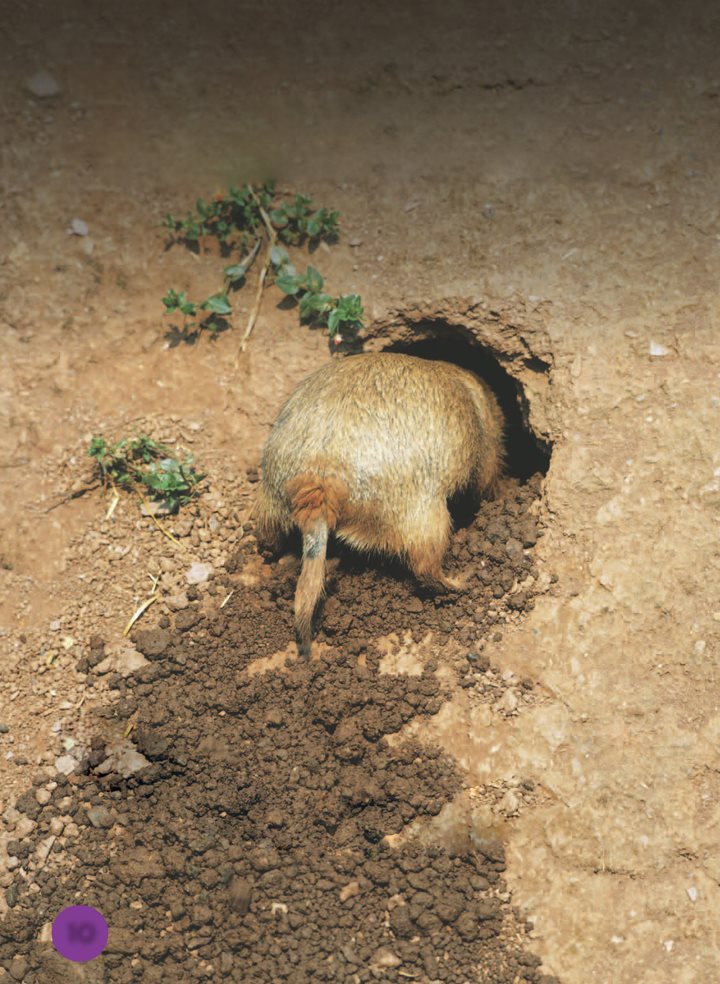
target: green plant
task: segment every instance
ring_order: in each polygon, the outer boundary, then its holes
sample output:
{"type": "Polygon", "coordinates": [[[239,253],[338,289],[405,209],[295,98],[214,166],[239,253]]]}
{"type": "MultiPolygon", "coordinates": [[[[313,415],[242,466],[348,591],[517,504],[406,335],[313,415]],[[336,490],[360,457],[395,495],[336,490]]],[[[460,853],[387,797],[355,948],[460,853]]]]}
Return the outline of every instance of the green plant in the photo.
{"type": "Polygon", "coordinates": [[[321,208],[313,211],[313,203],[309,197],[296,194],[291,202],[284,202],[269,212],[269,217],[276,232],[278,240],[289,245],[298,245],[307,239],[312,240],[324,239],[330,241],[336,240],[339,232],[338,224],[339,212],[321,208]]]}
{"type": "Polygon", "coordinates": [[[355,294],[338,296],[334,301],[334,305],[328,317],[327,325],[330,338],[339,343],[344,338],[353,338],[364,326],[364,313],[360,296],[355,294]]]}
{"type": "Polygon", "coordinates": [[[216,331],[223,327],[222,319],[232,314],[232,309],[227,293],[218,293],[209,297],[201,302],[194,302],[188,299],[185,293],[170,289],[162,299],[166,309],[166,313],[180,312],[185,318],[183,328],[185,334],[195,328],[205,328],[211,331],[216,331]],[[188,318],[196,318],[200,310],[208,312],[207,316],[199,320],[187,321],[188,318]]]}
{"type": "Polygon", "coordinates": [[[331,342],[338,343],[346,336],[352,336],[363,327],[364,314],[359,295],[345,295],[335,298],[323,291],[324,281],[319,272],[309,265],[303,275],[298,275],[284,250],[277,250],[273,261],[276,269],[275,283],[286,295],[298,298],[300,319],[304,323],[326,325],[331,342]]]}
{"type": "Polygon", "coordinates": [[[201,198],[196,199],[196,212],[188,212],[186,219],[178,219],[168,212],[163,224],[170,232],[173,239],[194,245],[206,237],[215,236],[222,245],[235,244],[243,248],[261,228],[263,223],[260,208],[270,208],[275,194],[274,183],[268,182],[259,186],[230,187],[226,195],[219,195],[207,203],[201,198]]]}
{"type": "Polygon", "coordinates": [[[290,245],[298,245],[305,241],[333,240],[337,238],[339,213],[325,208],[316,208],[308,196],[296,194],[289,202],[279,198],[272,181],[256,186],[246,184],[240,187],[231,186],[225,195],[219,195],[207,203],[201,197],[196,200],[195,212],[189,212],[184,220],[167,213],[163,223],[175,240],[196,244],[203,238],[214,236],[224,245],[232,243],[242,246],[246,245],[250,237],[261,234],[264,222],[263,210],[268,217],[278,241],[290,245]]]}
{"type": "Polygon", "coordinates": [[[103,483],[116,489],[126,489],[148,494],[151,499],[161,502],[169,513],[173,513],[199,493],[199,484],[205,476],[194,469],[192,456],[188,455],[181,461],[174,457],[166,446],[145,435],[139,435],[133,438],[126,438],[110,446],[103,437],[93,436],[87,452],[96,461],[103,483]]]}
{"type": "Polygon", "coordinates": [[[264,242],[267,246],[267,253],[259,279],[256,298],[241,343],[242,349],[253,327],[268,273],[284,294],[297,298],[301,322],[327,327],[331,341],[336,344],[363,327],[363,309],[358,295],[334,297],[323,291],[323,277],[310,265],[304,274],[298,275],[285,246],[297,247],[306,242],[335,241],[339,233],[339,212],[323,208],[316,208],[309,196],[299,194],[286,198],[278,193],[272,181],[259,185],[231,186],[225,196],[218,196],[207,204],[202,198],[196,201],[196,211],[183,220],[167,215],[164,223],[175,239],[194,245],[207,236],[215,236],[223,247],[235,246],[247,252],[244,258],[223,268],[227,290],[200,302],[190,301],[184,293],[170,290],[163,299],[167,313],[181,313],[184,319],[183,334],[188,339],[202,329],[218,330],[232,311],[227,291],[239,289],[264,242]],[[210,312],[206,318],[195,321],[200,310],[210,312]]]}

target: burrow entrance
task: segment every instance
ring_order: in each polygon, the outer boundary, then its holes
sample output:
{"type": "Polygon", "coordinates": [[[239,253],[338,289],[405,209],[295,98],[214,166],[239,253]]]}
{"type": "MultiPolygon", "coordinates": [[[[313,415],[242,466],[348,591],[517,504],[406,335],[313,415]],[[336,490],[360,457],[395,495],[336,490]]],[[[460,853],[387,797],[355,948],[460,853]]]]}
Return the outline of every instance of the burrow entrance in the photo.
{"type": "MultiPolygon", "coordinates": [[[[506,475],[524,482],[534,475],[546,475],[549,466],[552,448],[550,442],[535,434],[528,423],[528,406],[522,384],[505,369],[489,347],[477,341],[468,329],[441,322],[425,324],[417,341],[394,342],[382,349],[387,352],[397,352],[425,359],[450,362],[472,371],[485,380],[492,388],[502,409],[506,424],[505,438],[506,446],[506,475]]],[[[536,360],[536,371],[545,372],[550,368],[541,360],[536,360]]]]}

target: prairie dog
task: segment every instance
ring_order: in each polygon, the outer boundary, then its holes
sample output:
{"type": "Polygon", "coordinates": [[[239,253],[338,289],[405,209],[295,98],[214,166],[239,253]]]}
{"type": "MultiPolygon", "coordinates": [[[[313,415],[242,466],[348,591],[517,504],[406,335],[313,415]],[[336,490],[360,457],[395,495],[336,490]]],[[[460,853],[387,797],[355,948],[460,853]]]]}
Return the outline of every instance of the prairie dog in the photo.
{"type": "Polygon", "coordinates": [[[493,393],[481,379],[456,365],[399,354],[380,353],[352,356],[329,363],[300,384],[281,409],[264,448],[255,512],[259,540],[275,547],[296,526],[302,534],[303,558],[295,596],[295,624],[299,651],[304,656],[310,653],[312,617],[324,586],[327,541],[329,532],[360,550],[396,555],[405,561],[420,582],[437,590],[456,590],[461,586],[445,576],[441,568],[452,525],[446,501],[457,492],[483,493],[494,489],[503,464],[503,417],[493,393]]]}

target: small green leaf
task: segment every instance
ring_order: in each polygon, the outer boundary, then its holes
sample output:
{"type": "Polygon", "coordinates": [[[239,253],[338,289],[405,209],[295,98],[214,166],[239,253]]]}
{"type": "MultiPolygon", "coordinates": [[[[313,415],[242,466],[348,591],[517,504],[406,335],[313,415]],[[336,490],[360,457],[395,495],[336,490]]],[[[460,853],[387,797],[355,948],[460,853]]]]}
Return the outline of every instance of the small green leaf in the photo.
{"type": "Polygon", "coordinates": [[[106,441],[102,437],[94,436],[91,441],[88,450],[88,455],[95,458],[100,459],[104,458],[107,454],[108,448],[106,441]]]}
{"type": "Polygon", "coordinates": [[[315,293],[321,290],[324,284],[324,280],[317,270],[308,265],[305,277],[308,291],[315,293]]]}
{"type": "Polygon", "coordinates": [[[295,296],[303,286],[301,278],[295,275],[282,274],[276,278],[275,282],[279,289],[283,291],[286,295],[295,296]]]}
{"type": "Polygon", "coordinates": [[[178,296],[175,290],[170,289],[162,299],[162,301],[168,312],[176,310],[178,306],[178,296]]]}
{"type": "Polygon", "coordinates": [[[289,262],[289,255],[286,249],[276,245],[271,248],[271,263],[276,268],[285,267],[289,262]]]}
{"type": "Polygon", "coordinates": [[[285,227],[288,223],[287,207],[284,205],[276,209],[271,211],[269,216],[271,221],[274,226],[280,229],[285,227]]]}
{"type": "Polygon", "coordinates": [[[215,314],[224,316],[231,314],[232,308],[227,295],[223,293],[218,293],[206,299],[200,306],[203,310],[207,310],[215,314]]]}
{"type": "Polygon", "coordinates": [[[322,293],[313,293],[307,292],[301,299],[299,305],[299,313],[302,320],[312,320],[318,318],[326,313],[332,303],[332,299],[329,295],[322,293]]]}
{"type": "Polygon", "coordinates": [[[328,330],[330,335],[334,335],[337,331],[341,318],[341,312],[336,308],[331,311],[328,320],[328,330]]]}

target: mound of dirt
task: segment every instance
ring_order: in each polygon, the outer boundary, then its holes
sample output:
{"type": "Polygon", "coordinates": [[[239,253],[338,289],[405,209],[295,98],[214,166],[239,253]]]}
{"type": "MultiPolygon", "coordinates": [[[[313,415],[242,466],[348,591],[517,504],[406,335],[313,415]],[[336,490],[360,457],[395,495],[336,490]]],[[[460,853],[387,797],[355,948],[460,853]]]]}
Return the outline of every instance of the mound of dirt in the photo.
{"type": "MultiPolygon", "coordinates": [[[[431,661],[415,676],[380,672],[380,653],[370,640],[391,628],[440,636],[452,632],[478,639],[507,608],[506,591],[534,572],[526,547],[534,543],[538,531],[528,512],[538,486],[507,483],[501,496],[454,538],[447,569],[471,575],[466,593],[441,598],[421,597],[411,579],[387,569],[367,570],[357,558],[343,557],[335,573],[318,638],[332,645],[311,663],[291,658],[256,673],[250,663],[285,650],[291,637],[294,576],[283,563],[274,565],[264,586],[238,586],[225,608],[208,611],[196,589],[181,612],[135,634],[135,643],[150,661],[128,678],[110,679],[120,698],[105,710],[82,775],[60,776],[46,804],[29,794],[24,805],[36,827],[7,846],[21,866],[7,896],[12,909],[0,930],[2,965],[28,982],[65,980],[63,963],[48,942],[48,924],[62,907],[79,902],[100,908],[111,927],[108,947],[92,967],[112,982],[226,979],[248,982],[366,981],[403,978],[421,981],[549,982],[538,971],[539,960],[525,951],[527,926],[512,908],[502,882],[503,845],[493,839],[460,856],[409,840],[392,849],[384,838],[441,811],[462,785],[452,761],[436,748],[395,736],[411,721],[436,714],[447,698],[431,661]],[[121,726],[150,764],[128,779],[103,770],[105,737],[121,726]]],[[[211,585],[212,595],[226,594],[231,578],[211,585]]],[[[517,610],[532,603],[530,596],[509,597],[517,610]]],[[[251,542],[234,566],[240,568],[253,550],[251,542]]]]}

